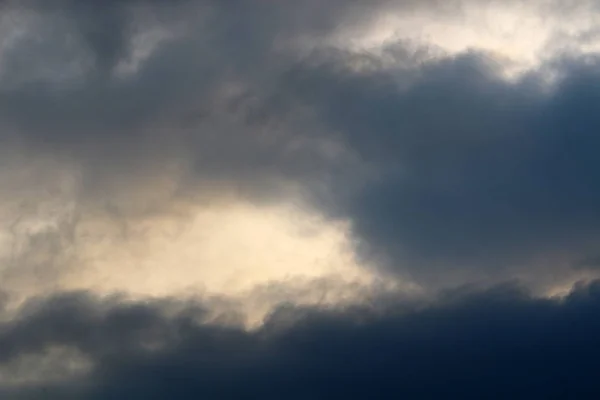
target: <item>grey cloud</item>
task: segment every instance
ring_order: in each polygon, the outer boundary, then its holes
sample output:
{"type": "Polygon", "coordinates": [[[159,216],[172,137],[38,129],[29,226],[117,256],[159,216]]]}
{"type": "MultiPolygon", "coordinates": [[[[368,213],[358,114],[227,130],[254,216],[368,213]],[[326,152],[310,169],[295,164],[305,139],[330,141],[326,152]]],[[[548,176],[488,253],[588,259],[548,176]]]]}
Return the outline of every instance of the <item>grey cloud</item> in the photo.
{"type": "MultiPolygon", "coordinates": [[[[285,47],[302,32],[328,30],[326,21],[310,27],[303,23],[314,14],[310,7],[297,5],[292,8],[253,2],[236,2],[184,1],[175,3],[130,1],[98,5],[94,2],[29,3],[29,9],[35,11],[42,21],[30,33],[5,50],[3,55],[5,79],[0,90],[0,113],[4,136],[46,155],[65,160],[84,172],[88,192],[120,179],[129,182],[138,179],[140,174],[160,173],[164,165],[182,164],[186,182],[193,185],[195,180],[235,181],[233,185],[261,187],[265,190],[282,176],[303,174],[306,170],[322,171],[327,163],[315,148],[316,144],[297,135],[286,124],[286,115],[261,115],[254,105],[273,84],[269,80],[290,55],[281,54],[274,48],[278,40],[285,47]],[[141,22],[141,29],[161,28],[175,35],[157,48],[132,76],[114,77],[114,66],[131,55],[130,47],[136,21],[130,9],[135,6],[150,8],[156,18],[141,22]],[[70,70],[66,77],[57,77],[70,70]]],[[[317,14],[330,20],[342,11],[338,8],[317,14]]]]}
{"type": "MultiPolygon", "coordinates": [[[[164,175],[177,183],[173,193],[165,194],[167,204],[175,196],[226,187],[264,201],[281,196],[288,184],[299,186],[331,216],[351,219],[359,243],[370,252],[390,257],[390,270],[403,269],[418,277],[443,279],[460,269],[493,273],[508,265],[521,265],[558,249],[567,253],[589,252],[598,235],[595,147],[597,80],[594,68],[577,59],[554,67],[567,76],[548,94],[540,80],[547,66],[514,84],[499,77],[499,67],[477,52],[427,61],[428,49],[415,52],[399,43],[393,52],[397,66],[388,67],[374,57],[330,50],[315,54],[293,47],[304,40],[322,40],[337,29],[360,32],[360,26],[390,8],[430,7],[432,13],[449,11],[436,2],[384,1],[377,2],[353,1],[322,2],[184,1],[172,3],[133,0],[98,6],[91,2],[28,3],[50,26],[41,41],[43,49],[63,48],[70,35],[78,36],[83,50],[64,49],[67,61],[92,54],[92,67],[68,82],[21,79],[0,88],[0,119],[6,136],[12,135],[40,154],[62,159],[83,175],[80,199],[101,199],[108,191],[148,193],[155,179],[164,175]],[[134,21],[129,11],[136,7],[153,8],[161,23],[151,22],[147,28],[160,26],[173,32],[181,22],[183,35],[168,39],[143,62],[136,73],[122,79],[106,73],[128,54],[134,21]],[[70,23],[59,27],[55,14],[70,23]]],[[[9,75],[23,73],[18,67],[10,68],[10,56],[20,52],[35,59],[26,40],[3,54],[8,58],[9,75]]]]}
{"type": "Polygon", "coordinates": [[[271,89],[277,75],[300,57],[294,44],[302,38],[322,39],[337,29],[351,29],[373,19],[381,10],[392,5],[413,8],[414,4],[408,1],[385,1],[371,2],[344,0],[324,4],[320,2],[287,3],[250,1],[231,1],[227,2],[179,0],[174,2],[130,0],[98,3],[90,1],[24,2],[22,8],[31,10],[38,16],[41,27],[30,27],[32,32],[7,50],[8,73],[23,74],[25,62],[15,65],[11,72],[12,52],[23,52],[31,65],[44,64],[59,53],[55,75],[74,61],[92,65],[91,71],[83,74],[83,80],[59,85],[25,76],[20,78],[24,84],[15,86],[8,81],[2,91],[4,118],[26,128],[33,124],[51,141],[53,135],[64,135],[63,131],[76,131],[75,139],[80,136],[97,141],[110,132],[120,133],[133,125],[157,122],[157,113],[170,116],[189,107],[207,106],[210,114],[214,94],[209,88],[232,83],[263,91],[271,89]],[[137,23],[142,30],[159,27],[172,31],[184,26],[183,35],[161,47],[141,66],[141,70],[129,79],[112,79],[110,75],[116,64],[129,56],[131,42],[137,23]],[[136,18],[135,7],[148,9],[151,18],[136,18]],[[89,52],[93,60],[85,61],[89,52]],[[97,70],[103,71],[99,78],[96,74],[97,70]],[[64,53],[71,45],[76,48],[64,53]],[[37,44],[33,52],[28,48],[37,44]]]}
{"type": "MultiPolygon", "coordinates": [[[[357,34],[388,9],[428,9],[433,13],[455,12],[439,2],[342,0],[334,1],[139,1],[66,1],[2,3],[38,19],[29,32],[1,51],[0,117],[3,163],[2,212],[9,214],[37,216],[45,198],[76,205],[53,229],[24,233],[23,251],[3,269],[2,279],[28,274],[50,287],[65,268],[84,268],[77,256],[76,226],[87,214],[115,222],[115,240],[127,240],[128,222],[151,212],[178,209],[180,196],[199,208],[198,199],[234,192],[254,201],[279,201],[283,195],[306,196],[326,216],[350,221],[360,256],[373,257],[388,272],[408,273],[425,285],[465,283],[487,275],[498,281],[530,273],[542,280],[558,274],[597,269],[596,252],[600,232],[598,143],[600,84],[597,56],[572,56],[550,61],[516,82],[507,82],[493,57],[474,50],[453,56],[405,42],[391,43],[380,56],[321,45],[334,33],[357,34]],[[117,66],[131,55],[135,33],[156,28],[172,33],[129,75],[117,76],[117,66]],[[64,173],[79,183],[54,199],[64,173]],[[560,78],[550,88],[545,80],[551,71],[560,78]],[[41,173],[33,178],[16,172],[29,168],[41,173]],[[318,50],[301,46],[319,41],[318,50]]],[[[266,399],[463,398],[597,398],[599,389],[595,375],[600,327],[595,319],[600,303],[599,284],[579,285],[564,300],[535,298],[526,290],[510,284],[476,292],[461,288],[426,302],[364,294],[365,306],[343,309],[280,307],[256,331],[246,332],[235,314],[215,317],[221,307],[210,302],[185,304],[175,298],[132,303],[123,297],[97,298],[87,293],[56,293],[48,298],[33,300],[17,311],[6,308],[0,326],[0,362],[6,369],[27,355],[41,355],[54,348],[68,348],[89,361],[92,370],[58,381],[11,385],[0,379],[0,397],[11,399],[262,398],[266,399]]],[[[272,283],[256,288],[258,298],[281,298],[280,292],[303,294],[304,286],[290,281],[291,288],[272,283]]]]}
{"type": "Polygon", "coordinates": [[[582,60],[563,60],[533,72],[514,83],[501,79],[498,67],[484,54],[468,53],[455,57],[446,57],[417,68],[378,67],[357,72],[347,67],[355,62],[353,54],[341,57],[342,61],[315,63],[297,69],[287,77],[287,93],[295,100],[309,105],[376,172],[356,196],[339,196],[334,213],[345,212],[355,221],[355,232],[372,252],[391,254],[391,268],[404,268],[419,277],[437,275],[441,281],[459,269],[484,270],[488,265],[499,271],[508,266],[526,264],[543,254],[580,254],[596,244],[599,234],[597,181],[600,168],[595,158],[598,96],[597,60],[592,56],[582,60]],[[550,89],[544,80],[549,68],[558,70],[563,78],[550,89]]]}
{"type": "Polygon", "coordinates": [[[65,398],[164,398],[172,396],[183,399],[199,397],[233,399],[262,397],[268,399],[334,398],[357,399],[374,396],[381,398],[438,398],[442,395],[466,398],[501,398],[562,397],[593,398],[599,391],[594,371],[599,326],[593,317],[598,308],[598,284],[580,285],[564,301],[534,299],[519,287],[504,285],[484,291],[459,290],[443,296],[436,303],[415,305],[391,301],[370,307],[341,311],[328,311],[284,307],[272,315],[261,329],[254,332],[202,323],[202,312],[194,308],[168,314],[161,303],[132,305],[98,301],[83,294],[66,295],[40,303],[16,321],[4,325],[0,339],[1,359],[59,344],[78,348],[93,361],[94,367],[86,378],[43,386],[20,386],[17,392],[7,387],[5,393],[15,399],[60,397],[65,398]],[[149,338],[158,339],[155,347],[143,347],[149,338]]]}
{"type": "Polygon", "coordinates": [[[600,266],[600,257],[596,255],[591,255],[593,256],[588,256],[576,261],[573,265],[573,268],[577,270],[597,270],[600,266]]]}

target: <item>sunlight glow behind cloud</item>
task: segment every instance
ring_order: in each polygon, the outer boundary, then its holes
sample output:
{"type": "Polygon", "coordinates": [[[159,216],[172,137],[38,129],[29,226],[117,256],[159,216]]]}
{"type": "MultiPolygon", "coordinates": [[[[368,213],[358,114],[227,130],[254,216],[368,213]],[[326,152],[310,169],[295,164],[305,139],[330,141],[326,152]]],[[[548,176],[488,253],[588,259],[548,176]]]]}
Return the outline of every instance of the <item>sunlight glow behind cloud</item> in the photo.
{"type": "Polygon", "coordinates": [[[570,6],[565,6],[557,12],[555,2],[523,2],[519,1],[497,2],[493,1],[470,4],[462,7],[452,7],[452,11],[437,13],[433,13],[426,7],[408,11],[391,9],[388,13],[384,14],[360,34],[342,32],[332,39],[335,45],[376,54],[383,47],[391,45],[399,41],[441,52],[440,56],[462,53],[466,51],[484,51],[502,65],[507,79],[516,78],[529,71],[539,68],[543,63],[563,52],[594,53],[600,48],[600,38],[595,28],[600,21],[600,16],[593,3],[584,1],[570,6]]]}

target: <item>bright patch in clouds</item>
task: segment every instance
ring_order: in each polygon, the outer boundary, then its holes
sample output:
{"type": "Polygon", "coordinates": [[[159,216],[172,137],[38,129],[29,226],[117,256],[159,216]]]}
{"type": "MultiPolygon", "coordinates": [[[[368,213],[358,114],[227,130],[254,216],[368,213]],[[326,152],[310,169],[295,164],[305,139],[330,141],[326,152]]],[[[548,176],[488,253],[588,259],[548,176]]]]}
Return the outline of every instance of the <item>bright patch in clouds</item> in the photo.
{"type": "Polygon", "coordinates": [[[441,56],[460,53],[471,50],[487,52],[504,66],[507,78],[518,76],[525,72],[540,67],[543,62],[564,52],[589,53],[597,52],[600,47],[600,38],[596,29],[600,21],[600,15],[593,4],[586,2],[579,2],[574,6],[559,7],[549,2],[542,3],[512,2],[483,2],[450,9],[445,12],[424,8],[408,11],[391,11],[377,19],[375,24],[360,34],[341,34],[333,41],[339,45],[348,46],[353,49],[374,52],[383,47],[400,41],[442,52],[441,56]]]}
{"type": "Polygon", "coordinates": [[[120,237],[116,236],[104,243],[92,239],[84,245],[84,254],[89,255],[91,267],[82,274],[76,273],[70,281],[74,286],[87,282],[98,290],[124,291],[139,295],[159,296],[190,291],[197,291],[215,294],[236,295],[250,290],[258,285],[298,278],[319,278],[329,275],[339,275],[345,279],[366,281],[370,277],[355,261],[344,224],[330,223],[303,211],[282,207],[264,208],[242,204],[197,210],[189,221],[147,222],[120,237]]]}
{"type": "MultiPolygon", "coordinates": [[[[19,299],[56,290],[89,290],[100,295],[119,293],[135,299],[170,297],[203,298],[220,298],[237,304],[251,321],[258,321],[278,303],[290,301],[301,304],[341,305],[360,301],[374,284],[383,287],[382,277],[357,260],[349,234],[348,222],[330,221],[304,208],[287,205],[258,206],[238,201],[211,204],[186,211],[184,216],[167,215],[128,220],[104,213],[77,214],[65,199],[64,192],[55,199],[50,196],[16,218],[3,233],[2,257],[5,261],[4,278],[12,282],[13,294],[19,299]]],[[[416,291],[416,286],[391,280],[384,284],[387,289],[416,291]]],[[[12,208],[6,212],[5,221],[10,222],[11,213],[18,209],[12,208]]]]}

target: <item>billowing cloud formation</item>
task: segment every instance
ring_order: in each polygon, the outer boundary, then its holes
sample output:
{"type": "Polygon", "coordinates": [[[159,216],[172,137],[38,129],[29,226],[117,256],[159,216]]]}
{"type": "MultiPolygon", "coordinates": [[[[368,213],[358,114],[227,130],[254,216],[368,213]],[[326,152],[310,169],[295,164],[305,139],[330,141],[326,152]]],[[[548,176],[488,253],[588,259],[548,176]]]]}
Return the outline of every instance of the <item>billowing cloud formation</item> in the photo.
{"type": "Polygon", "coordinates": [[[596,306],[596,285],[580,286],[560,302],[547,296],[570,293],[574,282],[597,279],[600,234],[598,138],[600,17],[597,1],[486,1],[338,0],[330,1],[208,0],[40,1],[0,1],[0,276],[5,308],[0,336],[0,390],[15,398],[96,398],[169,397],[266,398],[384,397],[404,391],[409,398],[434,397],[443,392],[486,397],[529,396],[548,390],[593,390],[586,368],[564,372],[562,364],[575,364],[593,344],[594,322],[585,314],[596,306]],[[453,297],[439,294],[471,284],[484,294],[453,297]],[[370,375],[369,383],[343,380],[349,374],[370,375]],[[527,289],[485,289],[514,281],[527,289]],[[526,383],[524,366],[542,371],[526,383]],[[396,386],[391,371],[411,378],[396,386]],[[508,350],[516,352],[516,366],[509,368],[508,350]],[[542,361],[544,353],[556,358],[557,366],[542,361]],[[576,346],[572,354],[562,353],[562,346],[576,346]],[[534,336],[555,332],[539,342],[534,336]],[[581,345],[568,341],[581,334],[581,345]]]}
{"type": "MultiPolygon", "coordinates": [[[[534,72],[516,83],[506,83],[477,55],[467,55],[440,62],[422,69],[407,89],[399,90],[392,73],[362,76],[331,74],[304,79],[318,79],[310,93],[332,125],[347,135],[347,140],[373,164],[379,173],[351,203],[350,212],[356,222],[358,234],[369,242],[407,259],[418,267],[434,267],[435,274],[452,265],[500,268],[533,260],[537,257],[568,256],[593,249],[598,239],[597,203],[599,194],[595,185],[600,169],[595,156],[598,94],[597,60],[588,58],[589,65],[566,62],[558,68],[567,76],[549,88],[539,81],[543,70],[534,72]]],[[[305,81],[297,87],[312,87],[305,81]]]]}
{"type": "MultiPolygon", "coordinates": [[[[46,4],[31,2],[5,5],[8,37],[3,43],[0,98],[7,165],[7,186],[16,180],[19,192],[8,190],[13,202],[48,196],[40,193],[39,179],[64,202],[73,203],[79,219],[100,208],[122,221],[196,206],[201,202],[244,198],[254,202],[299,201],[329,217],[349,221],[361,248],[377,254],[377,262],[426,282],[434,276],[452,280],[456,268],[480,278],[560,259],[555,268],[574,263],[595,247],[595,172],[594,149],[595,56],[579,41],[593,42],[593,17],[577,29],[560,23],[544,28],[547,53],[516,76],[504,74],[521,57],[517,53],[509,63],[489,41],[469,40],[459,47],[401,30],[381,43],[355,44],[354,37],[376,37],[379,20],[430,19],[432,28],[444,24],[453,33],[460,14],[469,20],[500,5],[466,1],[463,11],[407,2],[384,2],[370,11],[362,2],[338,2],[337,7],[248,1],[228,3],[183,1],[174,3],[129,1],[98,6],[91,2],[46,4]],[[557,34],[571,46],[551,46],[557,34]]],[[[544,11],[553,22],[560,11],[578,17],[593,9],[593,3],[563,10],[559,4],[531,5],[522,12],[544,11]]],[[[500,8],[508,15],[519,15],[515,3],[500,8]]],[[[489,21],[492,32],[503,22],[489,21]]]]}
{"type": "MultiPolygon", "coordinates": [[[[262,398],[269,399],[334,398],[357,399],[374,396],[381,398],[436,398],[450,396],[472,399],[484,397],[493,399],[570,397],[593,398],[599,389],[594,370],[599,326],[595,316],[599,306],[598,284],[594,283],[576,290],[564,300],[535,300],[517,287],[506,285],[482,292],[460,291],[442,296],[439,303],[417,305],[389,299],[366,307],[337,312],[309,309],[283,308],[274,313],[259,330],[250,333],[231,325],[217,325],[204,322],[204,311],[200,305],[183,306],[165,301],[151,304],[124,304],[111,300],[99,301],[80,294],[67,295],[29,306],[26,315],[4,326],[0,339],[0,356],[5,362],[27,354],[48,354],[48,348],[71,349],[74,368],[58,379],[5,389],[5,397],[19,391],[23,398],[77,398],[96,399],[169,398],[194,399],[200,397],[228,399],[262,398]]],[[[38,368],[52,367],[52,360],[38,368]]]]}

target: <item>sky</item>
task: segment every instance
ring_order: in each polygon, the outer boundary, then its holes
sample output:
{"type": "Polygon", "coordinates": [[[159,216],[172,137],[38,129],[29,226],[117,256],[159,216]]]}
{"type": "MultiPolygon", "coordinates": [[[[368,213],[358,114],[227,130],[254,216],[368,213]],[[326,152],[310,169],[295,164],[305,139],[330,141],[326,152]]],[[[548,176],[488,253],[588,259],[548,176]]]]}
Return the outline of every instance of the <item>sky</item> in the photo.
{"type": "Polygon", "coordinates": [[[600,334],[600,94],[600,2],[593,0],[103,0],[0,0],[0,398],[5,399],[220,399],[308,400],[333,399],[596,399],[600,394],[595,372],[600,334]]]}

